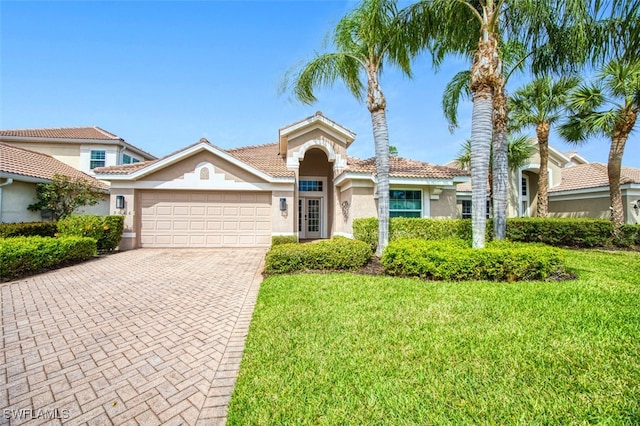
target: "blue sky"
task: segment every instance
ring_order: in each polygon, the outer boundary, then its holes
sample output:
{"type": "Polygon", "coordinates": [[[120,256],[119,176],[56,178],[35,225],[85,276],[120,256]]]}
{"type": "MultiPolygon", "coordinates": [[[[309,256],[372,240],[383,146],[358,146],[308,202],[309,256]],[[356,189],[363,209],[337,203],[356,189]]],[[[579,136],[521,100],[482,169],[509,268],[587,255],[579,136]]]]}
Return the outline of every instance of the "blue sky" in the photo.
{"type": "MultiPolygon", "coordinates": [[[[319,111],[358,134],[349,155],[365,158],[374,156],[370,116],[364,104],[358,102],[340,85],[318,91],[318,103],[307,106],[278,91],[286,71],[323,50],[327,35],[341,17],[357,3],[353,1],[69,1],[2,1],[0,8],[0,129],[89,126],[99,126],[158,156],[163,156],[204,138],[223,148],[269,143],[277,141],[278,129],[319,111]]],[[[471,103],[460,106],[460,129],[450,135],[440,107],[443,88],[456,72],[469,66],[464,60],[451,58],[435,74],[427,58],[416,59],[413,80],[388,67],[382,77],[382,88],[387,97],[390,143],[398,147],[400,155],[440,165],[452,159],[470,133],[471,103]]],[[[608,141],[595,140],[577,149],[590,161],[607,162],[608,141]]],[[[628,142],[624,165],[640,167],[637,132],[628,142]]],[[[551,144],[563,151],[575,149],[552,134],[551,144]]],[[[528,79],[526,75],[512,81],[512,91],[528,79]]]]}

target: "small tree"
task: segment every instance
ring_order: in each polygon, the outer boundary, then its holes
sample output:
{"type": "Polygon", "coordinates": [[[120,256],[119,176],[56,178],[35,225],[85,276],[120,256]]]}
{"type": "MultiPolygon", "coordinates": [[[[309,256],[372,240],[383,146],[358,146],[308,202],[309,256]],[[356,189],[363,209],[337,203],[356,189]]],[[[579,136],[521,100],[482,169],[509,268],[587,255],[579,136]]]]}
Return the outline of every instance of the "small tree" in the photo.
{"type": "Polygon", "coordinates": [[[77,208],[85,206],[91,206],[97,204],[104,195],[101,191],[86,180],[77,178],[73,179],[64,175],[56,174],[49,183],[41,183],[36,185],[37,202],[28,206],[28,210],[33,211],[47,210],[51,211],[54,220],[60,219],[72,214],[77,208]]]}

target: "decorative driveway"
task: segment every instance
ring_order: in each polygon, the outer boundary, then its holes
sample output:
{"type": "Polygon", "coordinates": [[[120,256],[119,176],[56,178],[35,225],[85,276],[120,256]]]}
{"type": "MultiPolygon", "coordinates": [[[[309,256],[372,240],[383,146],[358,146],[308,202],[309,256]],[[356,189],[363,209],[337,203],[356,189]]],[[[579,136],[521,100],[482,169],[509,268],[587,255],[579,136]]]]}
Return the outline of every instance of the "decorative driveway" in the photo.
{"type": "Polygon", "coordinates": [[[224,424],[261,278],[264,249],[141,249],[111,255],[78,265],[0,285],[1,308],[0,377],[0,424],[38,424],[193,425],[224,424]]]}

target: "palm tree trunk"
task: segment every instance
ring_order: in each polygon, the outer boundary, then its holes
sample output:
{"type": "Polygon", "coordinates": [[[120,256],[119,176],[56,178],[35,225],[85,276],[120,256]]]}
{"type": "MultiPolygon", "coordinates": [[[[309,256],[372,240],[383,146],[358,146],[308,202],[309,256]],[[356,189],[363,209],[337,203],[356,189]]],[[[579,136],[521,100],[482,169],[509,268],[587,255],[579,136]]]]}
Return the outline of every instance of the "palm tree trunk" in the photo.
{"type": "Polygon", "coordinates": [[[537,125],[536,130],[539,151],[540,163],[538,185],[537,212],[537,217],[548,217],[548,191],[549,187],[548,170],[548,139],[550,127],[549,122],[542,122],[537,125]]]}
{"type": "Polygon", "coordinates": [[[377,183],[378,215],[378,244],[376,252],[376,256],[381,256],[389,241],[389,200],[390,196],[389,185],[389,174],[390,166],[388,126],[386,116],[386,100],[380,88],[376,69],[370,68],[368,71],[368,86],[367,105],[371,115],[375,150],[377,183]]]}
{"type": "Polygon", "coordinates": [[[485,29],[474,56],[471,72],[471,81],[470,88],[473,94],[473,103],[471,133],[471,170],[472,192],[472,232],[474,248],[485,248],[487,187],[490,152],[493,128],[493,105],[494,89],[498,86],[502,73],[495,34],[490,33],[485,29]]]}
{"type": "Polygon", "coordinates": [[[610,190],[610,198],[612,211],[611,214],[611,218],[616,229],[624,224],[624,210],[620,186],[621,168],[622,159],[625,146],[628,135],[620,135],[620,134],[612,139],[608,160],[608,175],[610,190]]]}
{"type": "Polygon", "coordinates": [[[501,240],[506,237],[506,224],[508,192],[508,157],[507,124],[508,116],[506,92],[504,86],[504,82],[494,95],[494,122],[492,174],[493,223],[494,227],[494,239],[501,240]]]}

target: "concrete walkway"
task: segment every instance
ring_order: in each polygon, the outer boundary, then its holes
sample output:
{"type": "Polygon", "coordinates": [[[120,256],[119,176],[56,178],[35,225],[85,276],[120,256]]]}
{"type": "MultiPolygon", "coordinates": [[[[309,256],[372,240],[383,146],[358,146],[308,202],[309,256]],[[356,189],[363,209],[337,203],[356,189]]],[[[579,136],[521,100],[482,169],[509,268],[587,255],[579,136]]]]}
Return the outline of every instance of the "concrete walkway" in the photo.
{"type": "Polygon", "coordinates": [[[67,268],[0,285],[1,308],[0,373],[0,424],[175,425],[211,425],[224,424],[261,278],[264,249],[210,249],[160,250],[142,249],[112,255],[67,268]]]}

